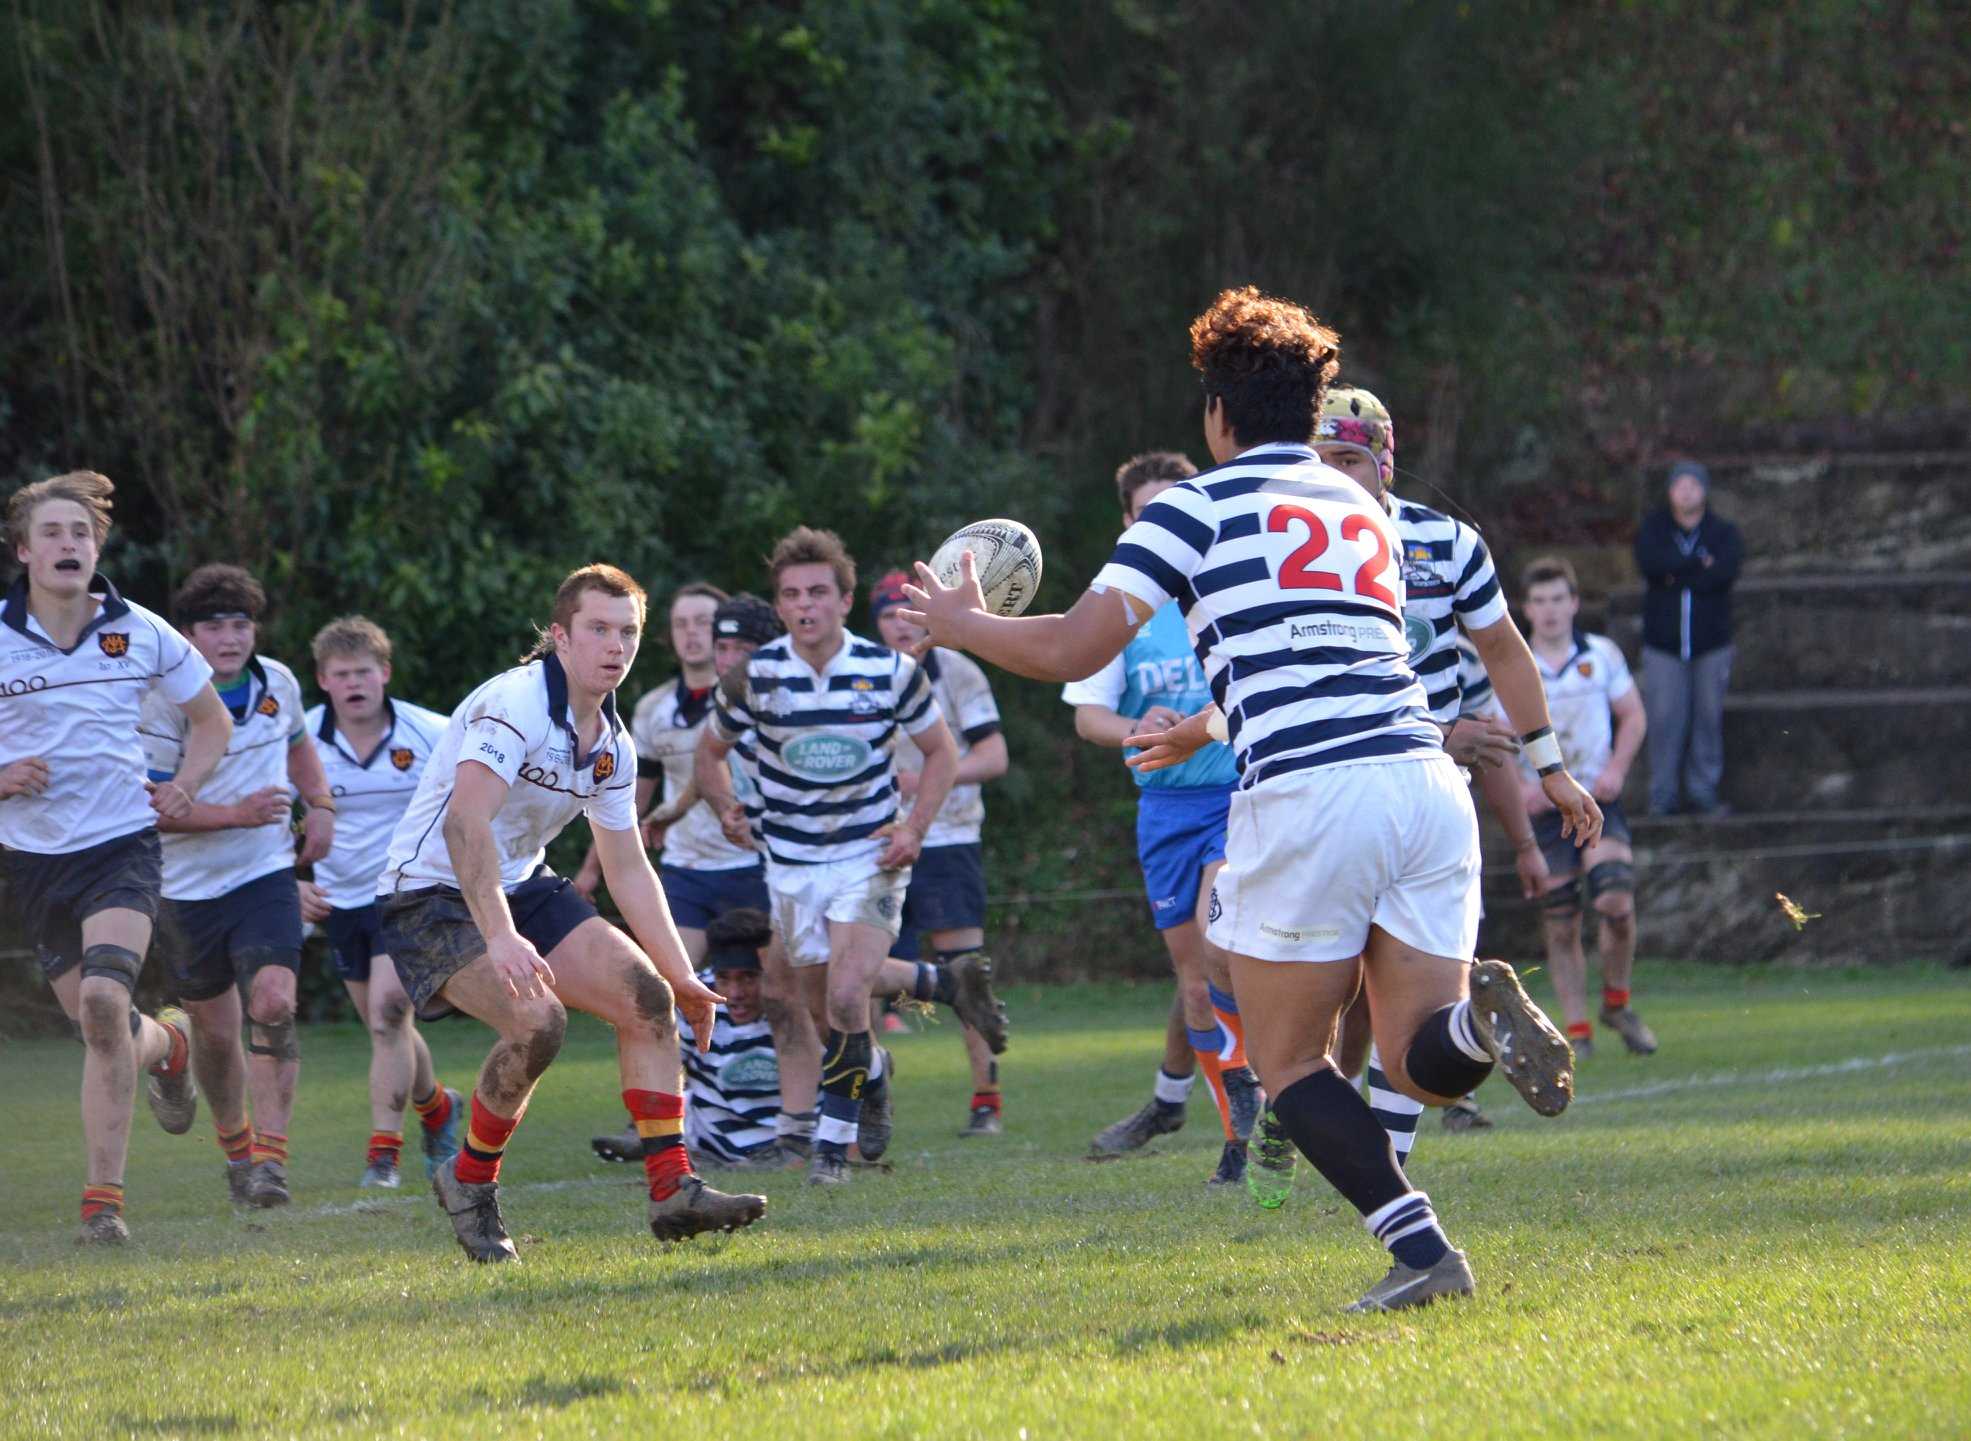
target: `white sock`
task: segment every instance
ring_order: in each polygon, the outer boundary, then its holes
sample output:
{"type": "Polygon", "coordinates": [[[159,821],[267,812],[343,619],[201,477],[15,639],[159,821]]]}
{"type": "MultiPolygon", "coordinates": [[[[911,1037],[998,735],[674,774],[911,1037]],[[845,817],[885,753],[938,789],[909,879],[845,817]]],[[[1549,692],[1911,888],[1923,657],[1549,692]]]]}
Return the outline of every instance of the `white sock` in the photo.
{"type": "Polygon", "coordinates": [[[1494,1059],[1476,1035],[1471,1016],[1471,1005],[1468,999],[1457,1003],[1450,1018],[1449,1033],[1454,1044],[1472,1061],[1490,1064],[1494,1059]]]}
{"type": "Polygon", "coordinates": [[[1425,1108],[1423,1104],[1395,1090],[1386,1076],[1378,1050],[1372,1044],[1367,1065],[1368,1099],[1372,1114],[1388,1135],[1399,1166],[1405,1165],[1415,1142],[1419,1118],[1425,1108]]]}
{"type": "Polygon", "coordinates": [[[1155,1099],[1166,1104],[1185,1105],[1196,1079],[1196,1073],[1183,1077],[1174,1077],[1159,1067],[1154,1088],[1155,1099]]]}

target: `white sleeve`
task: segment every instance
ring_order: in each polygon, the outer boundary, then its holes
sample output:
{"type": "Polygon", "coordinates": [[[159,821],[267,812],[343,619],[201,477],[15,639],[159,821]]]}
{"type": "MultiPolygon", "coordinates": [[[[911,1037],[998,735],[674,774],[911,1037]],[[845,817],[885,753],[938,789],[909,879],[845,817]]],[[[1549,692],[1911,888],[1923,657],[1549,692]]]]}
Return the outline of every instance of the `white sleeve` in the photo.
{"type": "Polygon", "coordinates": [[[1608,675],[1606,693],[1611,702],[1619,700],[1636,688],[1632,674],[1618,646],[1606,637],[1597,637],[1600,642],[1597,648],[1602,651],[1608,675]]]}
{"type": "Polygon", "coordinates": [[[1155,611],[1187,587],[1216,538],[1217,524],[1214,504],[1193,482],[1183,482],[1166,490],[1145,509],[1122,537],[1090,588],[1099,592],[1112,587],[1142,601],[1155,611]]]}
{"type": "Polygon", "coordinates": [[[270,688],[285,711],[293,718],[288,737],[290,744],[298,742],[308,734],[305,701],[298,678],[290,668],[277,662],[268,662],[267,666],[271,680],[270,688]]]}
{"type": "Polygon", "coordinates": [[[1122,700],[1126,686],[1126,673],[1122,654],[1120,652],[1092,676],[1063,686],[1062,698],[1065,703],[1075,706],[1094,705],[1116,710],[1122,700]]]}
{"type": "Polygon", "coordinates": [[[178,706],[188,704],[210,680],[213,673],[211,667],[178,630],[153,618],[151,622],[158,638],[159,648],[157,687],[169,701],[178,706]]]}
{"type": "Polygon", "coordinates": [[[471,760],[488,767],[510,785],[516,781],[526,753],[532,743],[528,728],[534,721],[509,684],[493,684],[471,700],[458,756],[459,765],[471,760]]]}
{"type": "Polygon", "coordinates": [[[938,656],[944,671],[945,688],[952,704],[952,713],[946,716],[947,723],[959,734],[974,742],[1000,730],[1001,715],[987,677],[982,668],[969,657],[953,652],[946,652],[938,656]]]}
{"type": "Polygon", "coordinates": [[[636,748],[626,730],[618,729],[611,741],[609,774],[600,778],[599,791],[586,803],[585,812],[594,825],[613,831],[633,831],[638,824],[634,795],[636,776],[636,748]]]}

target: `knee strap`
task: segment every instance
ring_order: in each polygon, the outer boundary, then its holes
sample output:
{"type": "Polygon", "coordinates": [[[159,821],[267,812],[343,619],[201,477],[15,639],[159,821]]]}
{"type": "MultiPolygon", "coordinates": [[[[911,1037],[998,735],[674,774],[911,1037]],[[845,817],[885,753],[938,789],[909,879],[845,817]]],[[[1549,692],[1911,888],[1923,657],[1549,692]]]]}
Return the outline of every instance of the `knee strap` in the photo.
{"type": "Polygon", "coordinates": [[[101,978],[114,980],[133,992],[142,967],[142,958],[136,953],[124,947],[107,944],[95,944],[85,949],[81,965],[82,979],[101,978]]]}
{"type": "Polygon", "coordinates": [[[293,1017],[274,1023],[265,1023],[253,1019],[249,1016],[244,1025],[245,1049],[251,1055],[265,1056],[284,1061],[299,1060],[298,1034],[293,1017]]]}
{"type": "Polygon", "coordinates": [[[1616,860],[1602,862],[1589,869],[1586,875],[1586,893],[1591,902],[1608,893],[1634,893],[1636,884],[1636,871],[1632,863],[1616,860]]]}
{"type": "Polygon", "coordinates": [[[1582,901],[1582,879],[1577,875],[1542,895],[1534,904],[1539,909],[1556,919],[1567,919],[1580,913],[1582,901]]]}

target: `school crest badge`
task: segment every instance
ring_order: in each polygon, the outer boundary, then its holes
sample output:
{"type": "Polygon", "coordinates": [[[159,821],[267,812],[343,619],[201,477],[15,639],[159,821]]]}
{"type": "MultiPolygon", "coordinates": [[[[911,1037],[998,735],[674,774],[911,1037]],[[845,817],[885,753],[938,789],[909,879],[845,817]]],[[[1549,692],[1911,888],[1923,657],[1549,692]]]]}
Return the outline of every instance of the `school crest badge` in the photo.
{"type": "Polygon", "coordinates": [[[279,713],[280,707],[279,701],[270,693],[262,697],[255,709],[258,714],[269,717],[273,717],[279,713]]]}
{"type": "Polygon", "coordinates": [[[97,640],[102,653],[109,658],[121,658],[128,654],[130,636],[126,633],[97,632],[97,640]]]}
{"type": "Polygon", "coordinates": [[[1594,666],[1591,661],[1583,660],[1578,665],[1577,670],[1579,675],[1584,679],[1591,679],[1594,673],[1594,666]]]}
{"type": "Polygon", "coordinates": [[[613,749],[604,749],[594,759],[594,777],[599,782],[606,781],[615,773],[616,764],[613,749]]]}
{"type": "Polygon", "coordinates": [[[393,766],[400,771],[409,771],[414,761],[414,754],[408,747],[398,747],[391,750],[390,759],[393,766]]]}

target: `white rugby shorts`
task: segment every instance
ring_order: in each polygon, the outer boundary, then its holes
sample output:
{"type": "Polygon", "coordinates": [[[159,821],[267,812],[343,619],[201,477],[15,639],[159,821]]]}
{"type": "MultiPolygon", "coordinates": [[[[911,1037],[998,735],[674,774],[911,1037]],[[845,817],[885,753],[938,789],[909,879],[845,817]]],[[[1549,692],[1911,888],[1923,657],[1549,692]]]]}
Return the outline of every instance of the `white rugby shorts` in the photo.
{"type": "Polygon", "coordinates": [[[824,965],[830,960],[829,923],[856,923],[884,929],[893,940],[899,933],[903,901],[911,874],[910,867],[887,872],[877,866],[880,849],[860,858],[810,865],[768,864],[768,884],[773,906],[773,919],[793,967],[824,965]]]}
{"type": "Polygon", "coordinates": [[[1363,953],[1372,924],[1426,954],[1467,959],[1474,954],[1480,910],[1480,856],[1476,816],[1467,787],[1448,756],[1443,754],[1297,770],[1233,795],[1228,824],[1226,865],[1218,875],[1209,904],[1209,939],[1228,952],[1274,961],[1327,962],[1349,960],[1363,953]]]}

